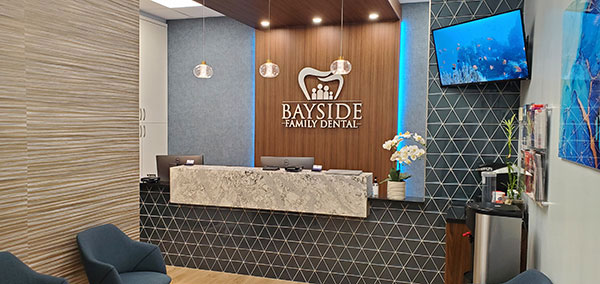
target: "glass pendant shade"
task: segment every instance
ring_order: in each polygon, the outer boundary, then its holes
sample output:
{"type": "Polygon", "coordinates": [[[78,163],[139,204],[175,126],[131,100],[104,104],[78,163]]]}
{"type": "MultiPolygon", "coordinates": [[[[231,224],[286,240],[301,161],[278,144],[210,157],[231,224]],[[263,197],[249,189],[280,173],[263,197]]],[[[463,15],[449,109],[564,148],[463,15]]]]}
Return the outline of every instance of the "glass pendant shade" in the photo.
{"type": "Polygon", "coordinates": [[[201,64],[197,65],[193,70],[195,77],[203,79],[207,79],[212,77],[213,75],[213,70],[211,66],[207,65],[205,61],[202,61],[201,64]]]}
{"type": "Polygon", "coordinates": [[[262,77],[267,78],[274,78],[278,76],[280,71],[279,66],[271,61],[269,58],[266,63],[262,64],[259,69],[259,72],[262,77]]]}
{"type": "Polygon", "coordinates": [[[344,75],[349,74],[352,68],[352,66],[350,62],[342,57],[341,57],[336,60],[330,65],[330,71],[334,74],[339,74],[344,75]]]}

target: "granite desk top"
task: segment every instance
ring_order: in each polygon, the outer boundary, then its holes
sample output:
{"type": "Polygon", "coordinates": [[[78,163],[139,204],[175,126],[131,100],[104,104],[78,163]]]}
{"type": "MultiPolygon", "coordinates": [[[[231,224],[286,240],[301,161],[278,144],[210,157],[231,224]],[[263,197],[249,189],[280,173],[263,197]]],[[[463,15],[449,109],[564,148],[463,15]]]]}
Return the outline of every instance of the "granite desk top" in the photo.
{"type": "Polygon", "coordinates": [[[373,173],[363,173],[359,175],[339,175],[307,171],[298,172],[274,171],[265,171],[260,168],[217,166],[198,166],[180,166],[171,168],[170,197],[172,203],[259,209],[357,217],[367,218],[367,193],[372,186],[373,173]]]}

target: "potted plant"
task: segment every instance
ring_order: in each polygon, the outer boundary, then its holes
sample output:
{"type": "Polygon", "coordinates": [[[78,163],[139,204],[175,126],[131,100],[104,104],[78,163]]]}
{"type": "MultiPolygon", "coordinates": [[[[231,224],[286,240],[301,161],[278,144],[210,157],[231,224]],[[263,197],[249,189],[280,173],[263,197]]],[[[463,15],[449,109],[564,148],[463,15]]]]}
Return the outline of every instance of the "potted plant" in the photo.
{"type": "Polygon", "coordinates": [[[393,151],[390,160],[395,164],[390,170],[387,178],[380,183],[388,182],[388,199],[403,200],[405,199],[406,189],[406,185],[405,181],[412,176],[402,172],[400,165],[409,165],[413,162],[419,159],[426,153],[425,148],[426,142],[423,137],[415,133],[411,133],[407,131],[407,132],[397,135],[391,140],[386,141],[383,145],[384,150],[393,151]],[[401,143],[405,141],[413,143],[401,143]]]}
{"type": "Polygon", "coordinates": [[[513,115],[510,119],[506,119],[502,121],[502,128],[506,136],[507,140],[507,144],[508,152],[505,161],[507,167],[508,183],[506,184],[507,190],[507,194],[505,202],[507,204],[515,204],[519,206],[523,204],[522,195],[523,188],[523,184],[520,179],[519,172],[522,172],[522,169],[515,165],[512,159],[513,142],[517,124],[516,115],[513,115]]]}

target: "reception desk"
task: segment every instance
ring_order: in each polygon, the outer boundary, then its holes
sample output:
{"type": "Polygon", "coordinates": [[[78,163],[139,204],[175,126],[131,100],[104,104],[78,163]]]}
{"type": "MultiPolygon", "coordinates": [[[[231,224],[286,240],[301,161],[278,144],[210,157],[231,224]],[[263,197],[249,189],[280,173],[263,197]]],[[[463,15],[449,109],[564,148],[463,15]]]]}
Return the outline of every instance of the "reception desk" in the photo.
{"type": "Polygon", "coordinates": [[[368,209],[367,193],[372,189],[373,173],[363,173],[359,175],[339,175],[317,172],[305,171],[294,173],[283,170],[275,171],[265,171],[260,168],[216,166],[180,166],[171,168],[170,203],[211,206],[232,207],[308,213],[367,218],[368,209]]]}

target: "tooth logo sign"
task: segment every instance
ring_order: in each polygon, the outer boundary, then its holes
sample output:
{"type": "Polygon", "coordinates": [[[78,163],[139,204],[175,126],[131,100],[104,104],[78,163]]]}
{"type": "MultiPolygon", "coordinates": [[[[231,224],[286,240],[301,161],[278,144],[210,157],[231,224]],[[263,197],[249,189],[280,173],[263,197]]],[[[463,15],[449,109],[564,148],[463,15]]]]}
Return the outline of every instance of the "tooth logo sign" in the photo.
{"type": "Polygon", "coordinates": [[[307,67],[302,69],[299,73],[298,77],[298,81],[299,85],[307,100],[336,100],[339,96],[341,91],[344,84],[344,78],[339,74],[333,74],[329,71],[327,72],[321,71],[308,67],[307,67]],[[318,84],[316,88],[312,88],[311,94],[310,95],[307,89],[305,79],[309,76],[315,76],[320,81],[325,83],[326,82],[338,81],[339,83],[337,90],[334,95],[333,91],[329,90],[329,86],[321,84],[318,84]]]}
{"type": "Polygon", "coordinates": [[[284,101],[282,104],[282,124],[287,128],[334,128],[357,129],[360,125],[362,118],[362,102],[355,100],[338,100],[344,84],[344,77],[339,74],[333,74],[328,71],[320,71],[310,67],[306,67],[301,70],[298,75],[298,84],[304,96],[310,102],[294,101],[284,101]],[[309,90],[306,85],[306,78],[310,76],[316,77],[320,81],[318,85],[313,87],[309,90]],[[332,90],[327,83],[337,82],[337,90],[332,90]]]}

